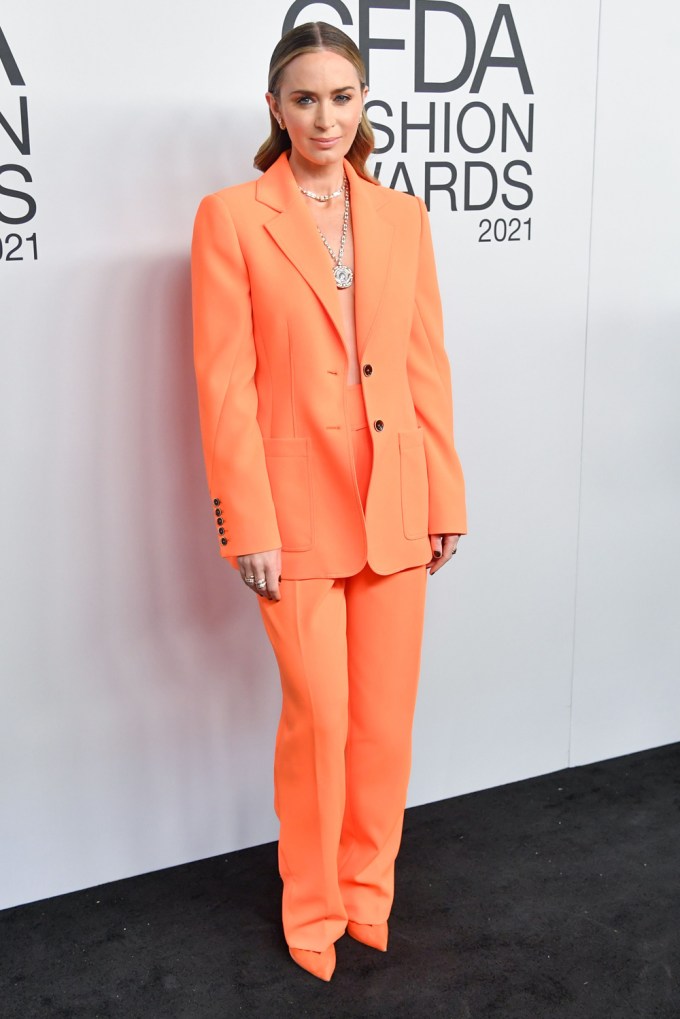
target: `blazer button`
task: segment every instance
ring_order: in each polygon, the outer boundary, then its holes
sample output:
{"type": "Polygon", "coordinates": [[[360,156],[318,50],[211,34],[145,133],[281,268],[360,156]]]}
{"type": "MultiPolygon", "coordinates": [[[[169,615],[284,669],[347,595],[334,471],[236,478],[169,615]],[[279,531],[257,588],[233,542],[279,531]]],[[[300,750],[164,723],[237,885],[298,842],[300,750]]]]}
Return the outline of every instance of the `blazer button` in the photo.
{"type": "Polygon", "coordinates": [[[222,535],[225,533],[225,528],[221,526],[218,528],[218,532],[221,536],[222,535]]]}
{"type": "Polygon", "coordinates": [[[372,364],[368,363],[363,365],[363,373],[365,376],[369,376],[373,373],[373,369],[372,364]]]}
{"type": "Polygon", "coordinates": [[[221,543],[224,547],[225,546],[228,544],[228,539],[224,538],[221,538],[221,543]]]}
{"type": "Polygon", "coordinates": [[[215,511],[216,516],[220,516],[222,512],[222,510],[218,508],[215,511]]]}
{"type": "Polygon", "coordinates": [[[384,428],[384,423],[381,419],[377,419],[374,423],[374,429],[379,432],[383,430],[384,428]]]}
{"type": "Polygon", "coordinates": [[[214,497],[213,502],[215,506],[219,506],[221,504],[221,500],[219,498],[215,498],[214,497]]]}
{"type": "Polygon", "coordinates": [[[218,517],[217,519],[217,523],[218,525],[222,525],[224,522],[223,518],[222,517],[218,517]]]}

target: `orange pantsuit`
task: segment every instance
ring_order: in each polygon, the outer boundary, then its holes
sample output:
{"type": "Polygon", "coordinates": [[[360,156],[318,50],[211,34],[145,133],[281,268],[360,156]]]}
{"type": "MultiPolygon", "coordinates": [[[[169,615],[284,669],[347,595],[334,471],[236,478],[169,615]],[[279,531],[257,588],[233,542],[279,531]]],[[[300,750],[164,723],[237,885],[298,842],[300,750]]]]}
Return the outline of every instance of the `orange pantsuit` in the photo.
{"type": "Polygon", "coordinates": [[[279,850],[285,935],[290,946],[321,951],[342,934],[348,921],[379,924],[389,914],[410,766],[410,743],[419,667],[430,534],[467,533],[464,482],[454,443],[451,384],[428,216],[422,200],[364,181],[347,161],[355,255],[355,316],[361,382],[349,387],[339,302],[329,260],[284,154],[258,180],[206,195],[197,210],[192,247],[194,354],[203,447],[220,554],[236,567],[238,555],[282,548],[281,601],[257,600],[279,665],[283,697],[275,754],[275,803],[281,826],[279,850]]]}
{"type": "MultiPolygon", "coordinates": [[[[322,951],[344,933],[348,918],[359,923],[380,923],[388,918],[394,894],[394,862],[399,848],[411,760],[411,735],[419,670],[427,574],[424,564],[381,577],[366,564],[359,573],[344,579],[321,578],[281,581],[281,603],[257,599],[279,666],[284,699],[275,752],[275,804],[280,821],[279,864],[283,882],[283,927],[287,943],[295,947],[322,951]]],[[[358,487],[364,503],[368,488],[371,458],[370,437],[359,384],[349,388],[350,414],[358,487]]]]}

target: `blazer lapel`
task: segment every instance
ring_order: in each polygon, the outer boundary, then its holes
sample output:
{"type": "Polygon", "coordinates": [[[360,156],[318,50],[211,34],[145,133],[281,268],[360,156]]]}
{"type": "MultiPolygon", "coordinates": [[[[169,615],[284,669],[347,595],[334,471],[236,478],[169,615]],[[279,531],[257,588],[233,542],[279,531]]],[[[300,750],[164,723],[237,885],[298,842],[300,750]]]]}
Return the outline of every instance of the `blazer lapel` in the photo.
{"type": "MultiPolygon", "coordinates": [[[[294,179],[287,156],[284,152],[256,183],[257,199],[280,213],[265,224],[265,228],[284,254],[307,281],[325,308],[341,340],[343,335],[343,326],[337,288],[332,275],[330,260],[319,256],[324,254],[316,228],[294,179]]],[[[361,359],[378,311],[388,274],[394,234],[394,225],[381,215],[385,189],[362,179],[346,159],[343,165],[350,185],[351,214],[355,260],[355,312],[358,355],[361,359]]]]}
{"type": "Polygon", "coordinates": [[[258,200],[278,211],[278,215],[265,224],[265,228],[282,251],[311,287],[325,308],[338,333],[342,338],[342,323],[337,290],[331,271],[331,259],[327,256],[327,264],[319,255],[324,253],[317,230],[298,189],[285,153],[258,179],[256,192],[258,200]]]}
{"type": "Polygon", "coordinates": [[[360,360],[366,347],[382,298],[389,272],[394,236],[394,224],[383,215],[382,207],[385,203],[386,187],[374,185],[360,177],[345,159],[345,170],[350,183],[351,213],[354,242],[355,274],[355,311],[358,354],[360,360]]]}

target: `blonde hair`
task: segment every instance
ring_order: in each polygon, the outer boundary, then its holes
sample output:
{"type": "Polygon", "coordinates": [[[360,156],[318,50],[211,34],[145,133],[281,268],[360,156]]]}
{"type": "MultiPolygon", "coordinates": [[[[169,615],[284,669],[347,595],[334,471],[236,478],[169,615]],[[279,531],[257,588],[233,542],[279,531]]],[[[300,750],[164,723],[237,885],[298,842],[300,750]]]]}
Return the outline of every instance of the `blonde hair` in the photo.
{"type": "MultiPolygon", "coordinates": [[[[349,61],[355,67],[362,89],[366,86],[366,75],[365,66],[359,50],[351,38],[341,30],[325,22],[308,22],[292,29],[282,37],[272,53],[269,70],[268,91],[278,98],[280,93],[280,85],[284,68],[296,57],[305,53],[327,50],[335,52],[349,61]]],[[[372,183],[379,183],[366,168],[366,161],[375,147],[374,134],[364,108],[356,135],[346,157],[359,176],[372,183]]],[[[291,142],[287,130],[281,128],[270,109],[270,136],[260,147],[254,159],[254,166],[264,172],[275,162],[282,153],[291,149],[291,142]]]]}

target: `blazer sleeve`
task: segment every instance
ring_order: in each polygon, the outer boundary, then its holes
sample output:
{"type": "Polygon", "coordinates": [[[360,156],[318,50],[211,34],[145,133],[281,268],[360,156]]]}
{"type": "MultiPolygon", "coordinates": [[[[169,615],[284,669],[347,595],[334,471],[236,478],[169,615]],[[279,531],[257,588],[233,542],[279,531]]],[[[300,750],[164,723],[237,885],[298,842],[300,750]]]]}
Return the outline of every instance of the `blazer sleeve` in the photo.
{"type": "Polygon", "coordinates": [[[418,197],[420,212],[420,240],[415,302],[407,364],[409,383],[419,425],[423,427],[429,487],[429,511],[428,530],[430,534],[467,533],[465,487],[461,464],[454,445],[452,389],[450,367],[444,343],[443,315],[436,270],[429,216],[424,201],[418,197]]]}
{"type": "Polygon", "coordinates": [[[202,442],[209,489],[216,526],[220,553],[226,558],[278,548],[281,543],[266,465],[262,435],[257,419],[258,400],[255,381],[257,359],[253,332],[251,299],[248,272],[228,205],[217,193],[201,199],[195,218],[191,249],[192,298],[194,339],[193,346],[202,442]]]}

